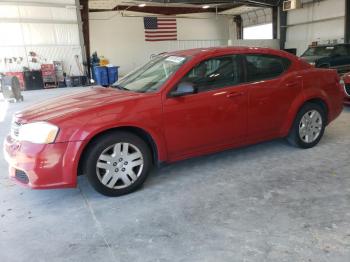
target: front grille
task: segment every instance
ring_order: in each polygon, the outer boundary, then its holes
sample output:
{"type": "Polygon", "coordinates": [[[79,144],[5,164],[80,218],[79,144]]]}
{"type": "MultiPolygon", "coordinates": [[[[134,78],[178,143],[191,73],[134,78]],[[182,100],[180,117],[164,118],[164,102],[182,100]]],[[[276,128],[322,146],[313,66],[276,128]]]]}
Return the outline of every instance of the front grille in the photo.
{"type": "Polygon", "coordinates": [[[16,179],[20,182],[26,184],[30,183],[29,182],[29,179],[25,172],[16,169],[15,174],[16,179]]]}
{"type": "Polygon", "coordinates": [[[350,96],[350,84],[346,84],[344,88],[347,95],[350,96]]]}

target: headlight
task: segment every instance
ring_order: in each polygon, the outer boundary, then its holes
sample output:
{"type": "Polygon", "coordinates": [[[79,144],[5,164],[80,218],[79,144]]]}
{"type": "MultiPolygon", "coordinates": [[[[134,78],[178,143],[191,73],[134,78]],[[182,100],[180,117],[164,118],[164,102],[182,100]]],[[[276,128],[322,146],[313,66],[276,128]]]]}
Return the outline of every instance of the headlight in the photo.
{"type": "Polygon", "coordinates": [[[18,132],[17,139],[21,141],[26,141],[39,144],[46,144],[53,143],[55,140],[59,130],[60,129],[56,126],[46,122],[33,122],[35,123],[30,123],[22,125],[18,128],[18,132]]]}

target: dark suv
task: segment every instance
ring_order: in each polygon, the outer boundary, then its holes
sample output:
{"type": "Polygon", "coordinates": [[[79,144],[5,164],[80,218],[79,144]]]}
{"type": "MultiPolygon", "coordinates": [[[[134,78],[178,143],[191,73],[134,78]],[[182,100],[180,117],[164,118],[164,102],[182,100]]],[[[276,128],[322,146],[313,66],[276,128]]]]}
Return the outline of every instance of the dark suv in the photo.
{"type": "Polygon", "coordinates": [[[336,69],[340,73],[345,73],[350,71],[350,44],[336,44],[334,45],[326,45],[312,46],[307,49],[301,57],[316,67],[323,68],[332,68],[336,69]]]}

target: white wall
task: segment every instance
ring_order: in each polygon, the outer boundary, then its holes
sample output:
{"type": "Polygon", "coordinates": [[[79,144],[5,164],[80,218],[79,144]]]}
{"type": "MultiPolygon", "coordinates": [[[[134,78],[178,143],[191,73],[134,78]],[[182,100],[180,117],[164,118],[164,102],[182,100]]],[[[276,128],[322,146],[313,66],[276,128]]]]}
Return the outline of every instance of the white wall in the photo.
{"type": "Polygon", "coordinates": [[[317,41],[321,43],[326,43],[329,41],[338,40],[338,42],[344,42],[344,32],[345,0],[324,0],[311,4],[304,4],[303,8],[295,10],[288,11],[287,18],[287,24],[288,26],[287,31],[286,48],[297,48],[298,54],[302,54],[313,41],[317,41]]]}
{"type": "Polygon", "coordinates": [[[58,0],[54,1],[48,0],[30,1],[29,0],[15,1],[10,1],[14,3],[7,2],[0,3],[0,72],[11,72],[22,71],[24,66],[33,69],[39,69],[42,63],[51,63],[54,61],[62,61],[66,72],[75,75],[81,75],[75,56],[79,57],[78,63],[81,63],[83,54],[80,42],[77,10],[75,7],[75,0],[58,0]],[[35,58],[39,61],[34,64],[27,55],[31,52],[34,52],[39,56],[35,58]],[[12,62],[8,62],[10,58],[12,62]]]}
{"type": "Polygon", "coordinates": [[[123,17],[117,12],[100,12],[98,13],[90,13],[90,34],[91,52],[97,51],[99,56],[104,56],[109,59],[111,63],[120,66],[120,73],[124,74],[149,60],[150,56],[161,52],[199,47],[205,47],[221,45],[226,45],[229,38],[229,32],[227,18],[221,16],[216,18],[213,14],[204,14],[207,19],[191,18],[177,18],[178,41],[146,42],[144,39],[144,32],[143,17],[123,17]]]}

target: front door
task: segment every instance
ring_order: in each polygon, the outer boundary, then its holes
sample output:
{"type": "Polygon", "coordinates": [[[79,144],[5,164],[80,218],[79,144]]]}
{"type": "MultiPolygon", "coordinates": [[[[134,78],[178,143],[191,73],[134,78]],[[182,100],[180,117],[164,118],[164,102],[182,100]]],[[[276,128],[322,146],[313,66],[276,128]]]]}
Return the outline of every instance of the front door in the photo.
{"type": "Polygon", "coordinates": [[[245,139],[247,122],[246,124],[248,98],[246,87],[241,85],[243,73],[239,56],[226,56],[208,59],[202,62],[191,70],[179,83],[189,83],[195,87],[196,93],[179,97],[174,97],[168,96],[165,100],[163,105],[164,127],[165,136],[170,160],[184,157],[213,151],[218,150],[225,146],[240,142],[245,139]]]}

